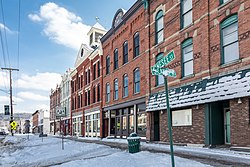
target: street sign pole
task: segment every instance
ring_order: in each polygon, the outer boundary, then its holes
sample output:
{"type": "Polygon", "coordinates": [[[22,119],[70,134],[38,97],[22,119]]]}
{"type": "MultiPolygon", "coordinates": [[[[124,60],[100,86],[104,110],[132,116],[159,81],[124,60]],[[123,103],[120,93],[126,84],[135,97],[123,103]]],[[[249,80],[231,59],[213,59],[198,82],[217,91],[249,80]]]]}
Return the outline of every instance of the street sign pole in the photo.
{"type": "Polygon", "coordinates": [[[169,98],[168,89],[168,85],[167,78],[168,76],[172,77],[176,77],[176,72],[172,69],[164,68],[167,64],[175,59],[175,56],[174,51],[172,51],[170,52],[160,60],[153,66],[151,67],[151,71],[152,75],[163,75],[164,77],[165,87],[166,97],[168,120],[169,138],[170,143],[171,157],[172,167],[175,167],[174,158],[173,146],[172,131],[172,126],[170,110],[169,98]]]}
{"type": "Polygon", "coordinates": [[[171,157],[172,167],[175,167],[174,157],[173,146],[172,131],[172,124],[170,110],[169,98],[168,91],[168,84],[167,77],[164,77],[165,84],[166,100],[167,105],[168,119],[168,123],[169,135],[170,147],[171,153],[171,157]]]}

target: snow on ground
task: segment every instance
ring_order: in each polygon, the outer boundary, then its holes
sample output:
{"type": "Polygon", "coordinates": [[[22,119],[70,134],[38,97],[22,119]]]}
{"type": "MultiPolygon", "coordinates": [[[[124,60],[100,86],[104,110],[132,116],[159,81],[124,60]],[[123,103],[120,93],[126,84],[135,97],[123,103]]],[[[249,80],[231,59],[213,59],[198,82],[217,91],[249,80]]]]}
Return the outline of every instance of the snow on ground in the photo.
{"type": "MultiPolygon", "coordinates": [[[[171,166],[170,156],[166,154],[151,153],[142,151],[142,152],[131,154],[126,151],[124,151],[117,149],[111,148],[107,146],[89,143],[80,142],[64,139],[65,143],[63,151],[62,146],[61,139],[57,138],[49,137],[40,138],[35,135],[30,136],[28,141],[27,136],[23,135],[16,135],[14,136],[7,136],[3,141],[3,145],[0,144],[0,166],[6,167],[13,166],[17,167],[20,166],[52,166],[69,167],[67,166],[76,167],[80,166],[89,167],[96,167],[100,166],[105,167],[128,167],[126,166],[135,167],[160,167],[171,166]]],[[[188,166],[193,167],[204,167],[208,166],[192,160],[176,157],[175,156],[176,167],[188,166]]]]}

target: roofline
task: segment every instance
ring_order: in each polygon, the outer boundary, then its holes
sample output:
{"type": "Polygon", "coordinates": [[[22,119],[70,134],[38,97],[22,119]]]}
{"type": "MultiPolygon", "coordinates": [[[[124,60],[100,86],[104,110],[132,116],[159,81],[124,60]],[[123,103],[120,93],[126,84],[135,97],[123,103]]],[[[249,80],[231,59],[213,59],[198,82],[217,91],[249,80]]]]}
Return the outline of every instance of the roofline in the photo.
{"type": "MultiPolygon", "coordinates": [[[[127,20],[132,16],[133,16],[138,9],[143,6],[143,2],[141,0],[137,0],[133,5],[133,6],[129,8],[129,9],[123,16],[122,20],[115,28],[113,27],[100,39],[102,43],[106,41],[117,29],[119,29],[120,26],[126,23],[127,20]]],[[[118,10],[120,10],[119,8],[118,10]]]]}

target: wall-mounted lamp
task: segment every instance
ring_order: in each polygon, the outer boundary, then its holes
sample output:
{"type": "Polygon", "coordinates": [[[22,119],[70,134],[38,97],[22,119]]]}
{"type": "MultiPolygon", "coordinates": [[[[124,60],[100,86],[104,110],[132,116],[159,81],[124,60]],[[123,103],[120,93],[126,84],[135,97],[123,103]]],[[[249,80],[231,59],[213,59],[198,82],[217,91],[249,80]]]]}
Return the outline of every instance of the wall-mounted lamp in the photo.
{"type": "Polygon", "coordinates": [[[238,100],[238,104],[241,104],[242,102],[240,97],[238,100]]]}
{"type": "Polygon", "coordinates": [[[197,103],[196,108],[197,109],[199,109],[199,105],[197,103]]]}
{"type": "Polygon", "coordinates": [[[161,114],[163,114],[163,110],[161,110],[161,114]]]}

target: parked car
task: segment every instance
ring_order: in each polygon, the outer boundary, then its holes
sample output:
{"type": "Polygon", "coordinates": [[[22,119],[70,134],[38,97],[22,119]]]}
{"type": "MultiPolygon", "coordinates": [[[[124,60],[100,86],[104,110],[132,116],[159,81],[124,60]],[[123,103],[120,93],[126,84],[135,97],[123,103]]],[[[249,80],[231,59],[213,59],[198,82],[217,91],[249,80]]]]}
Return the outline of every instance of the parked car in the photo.
{"type": "Polygon", "coordinates": [[[0,131],[0,135],[5,135],[7,134],[3,131],[0,131]]]}

